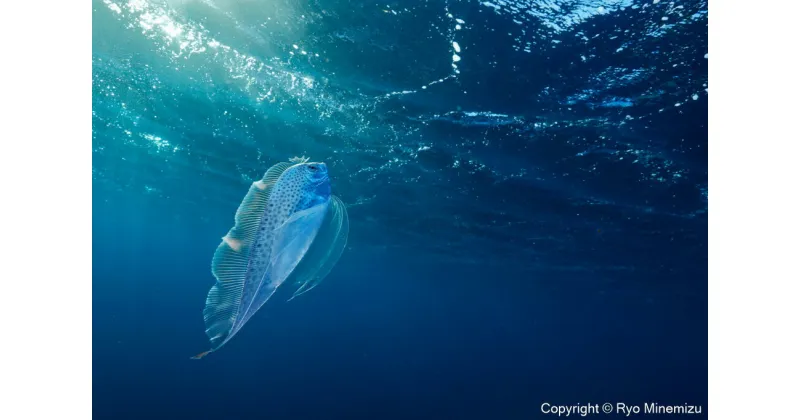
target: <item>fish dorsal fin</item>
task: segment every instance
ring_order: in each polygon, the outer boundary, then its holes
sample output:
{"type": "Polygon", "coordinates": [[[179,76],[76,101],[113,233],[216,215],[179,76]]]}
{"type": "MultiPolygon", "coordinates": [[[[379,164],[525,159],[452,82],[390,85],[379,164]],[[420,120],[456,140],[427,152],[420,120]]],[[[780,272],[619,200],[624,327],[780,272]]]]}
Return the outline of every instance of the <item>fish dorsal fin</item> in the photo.
{"type": "Polygon", "coordinates": [[[286,162],[281,162],[268,169],[262,179],[253,183],[244,199],[237,210],[235,218],[235,225],[225,237],[233,241],[232,247],[239,245],[249,247],[254,241],[257,231],[265,210],[270,193],[281,174],[293,164],[286,162]]]}
{"type": "Polygon", "coordinates": [[[281,162],[268,169],[262,179],[253,183],[236,212],[234,225],[222,239],[213,256],[211,268],[217,281],[208,294],[204,311],[204,318],[206,326],[206,332],[212,344],[212,349],[216,349],[224,343],[234,324],[241,299],[249,259],[250,249],[254,241],[265,210],[270,193],[281,174],[294,164],[288,162],[281,162]]]}
{"type": "Polygon", "coordinates": [[[330,202],[327,213],[311,246],[292,273],[289,281],[298,286],[298,288],[289,300],[309,291],[318,285],[329,273],[340,257],[346,245],[349,231],[349,220],[346,208],[342,201],[337,196],[331,196],[330,202]]]}
{"type": "Polygon", "coordinates": [[[274,185],[278,178],[290,167],[294,165],[293,163],[289,162],[282,162],[273,166],[267,170],[263,178],[262,177],[262,182],[266,185],[271,189],[274,185]]]}

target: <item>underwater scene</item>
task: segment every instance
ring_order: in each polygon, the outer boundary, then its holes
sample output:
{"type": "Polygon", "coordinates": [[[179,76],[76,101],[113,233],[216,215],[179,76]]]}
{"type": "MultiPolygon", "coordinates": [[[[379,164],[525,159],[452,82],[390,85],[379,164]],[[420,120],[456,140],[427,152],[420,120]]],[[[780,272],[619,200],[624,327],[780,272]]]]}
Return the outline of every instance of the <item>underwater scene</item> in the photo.
{"type": "Polygon", "coordinates": [[[104,419],[497,419],[672,416],[707,418],[708,5],[706,1],[628,0],[415,0],[372,2],[333,0],[92,0],[92,244],[93,417],[104,419]]]}

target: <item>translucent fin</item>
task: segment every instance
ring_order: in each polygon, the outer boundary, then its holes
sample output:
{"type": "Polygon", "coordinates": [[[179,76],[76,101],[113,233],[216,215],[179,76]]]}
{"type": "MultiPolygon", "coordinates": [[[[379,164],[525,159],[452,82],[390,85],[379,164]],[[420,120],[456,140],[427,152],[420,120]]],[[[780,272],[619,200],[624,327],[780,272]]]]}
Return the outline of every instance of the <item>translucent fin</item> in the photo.
{"type": "Polygon", "coordinates": [[[275,183],[282,173],[293,164],[286,162],[281,162],[268,169],[262,179],[253,183],[244,199],[237,210],[235,217],[235,224],[225,237],[231,246],[235,249],[240,242],[241,246],[248,247],[253,243],[271,191],[275,183]]]}
{"type": "Polygon", "coordinates": [[[273,239],[270,260],[263,283],[259,285],[255,295],[243,312],[237,315],[236,323],[233,327],[238,331],[260,308],[275,292],[278,287],[285,281],[303,257],[312,243],[327,212],[328,202],[294,213],[280,226],[275,229],[273,239]]]}
{"type": "MultiPolygon", "coordinates": [[[[211,264],[212,272],[217,281],[208,294],[205,307],[203,312],[207,334],[214,349],[220,347],[227,339],[234,324],[241,301],[251,246],[254,241],[266,207],[270,192],[276,181],[285,170],[293,164],[284,161],[268,169],[262,179],[253,183],[244,199],[237,210],[235,217],[235,224],[225,236],[215,251],[211,264]]],[[[206,355],[202,353],[198,358],[206,355]]]]}
{"type": "Polygon", "coordinates": [[[298,264],[305,256],[316,236],[326,216],[330,202],[321,204],[293,214],[289,219],[276,230],[270,265],[271,280],[279,285],[285,281],[298,264]]]}
{"type": "Polygon", "coordinates": [[[311,246],[291,275],[290,281],[294,284],[298,284],[299,288],[295,291],[290,300],[309,291],[318,285],[332,269],[340,257],[346,245],[349,231],[349,220],[345,206],[339,198],[332,195],[326,216],[311,246]]]}
{"type": "Polygon", "coordinates": [[[284,171],[295,164],[288,162],[282,162],[273,166],[267,170],[262,180],[270,189],[284,171]]]}
{"type": "Polygon", "coordinates": [[[209,291],[203,313],[206,327],[206,332],[212,344],[212,348],[216,348],[224,342],[233,325],[240,300],[248,261],[249,248],[242,247],[238,251],[231,247],[227,241],[223,240],[218,247],[212,260],[212,272],[218,281],[209,291]]]}

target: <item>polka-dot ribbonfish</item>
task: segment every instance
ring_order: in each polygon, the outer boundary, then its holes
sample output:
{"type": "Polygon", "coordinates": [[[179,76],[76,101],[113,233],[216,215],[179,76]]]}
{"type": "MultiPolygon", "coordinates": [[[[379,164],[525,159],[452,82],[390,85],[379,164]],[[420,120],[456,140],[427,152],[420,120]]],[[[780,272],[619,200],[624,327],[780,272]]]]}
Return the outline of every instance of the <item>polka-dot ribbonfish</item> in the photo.
{"type": "Polygon", "coordinates": [[[262,179],[253,183],[236,213],[234,226],[223,238],[212,259],[212,272],[217,281],[209,292],[203,313],[208,337],[211,343],[211,349],[192,358],[198,359],[217,350],[230,340],[265,302],[274,294],[279,286],[287,282],[297,286],[292,298],[310,290],[322,280],[336,263],[345,246],[349,228],[348,216],[344,205],[338,197],[332,195],[327,165],[296,158],[289,162],[279,163],[269,169],[262,179]]]}

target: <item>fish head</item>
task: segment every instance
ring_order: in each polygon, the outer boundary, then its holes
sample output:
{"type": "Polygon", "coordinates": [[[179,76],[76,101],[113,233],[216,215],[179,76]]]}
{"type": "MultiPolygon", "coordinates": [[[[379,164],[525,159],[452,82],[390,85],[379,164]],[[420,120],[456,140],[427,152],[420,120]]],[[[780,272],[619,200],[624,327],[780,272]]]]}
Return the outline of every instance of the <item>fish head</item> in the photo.
{"type": "Polygon", "coordinates": [[[326,164],[322,162],[310,162],[301,164],[304,168],[306,177],[310,182],[316,184],[328,181],[328,170],[326,164]]]}
{"type": "Polygon", "coordinates": [[[304,162],[296,165],[289,169],[294,171],[296,178],[301,184],[300,189],[301,191],[300,208],[306,208],[326,202],[330,199],[331,193],[330,181],[326,164],[321,162],[304,162]]]}

